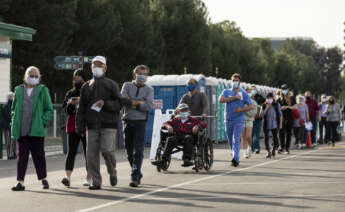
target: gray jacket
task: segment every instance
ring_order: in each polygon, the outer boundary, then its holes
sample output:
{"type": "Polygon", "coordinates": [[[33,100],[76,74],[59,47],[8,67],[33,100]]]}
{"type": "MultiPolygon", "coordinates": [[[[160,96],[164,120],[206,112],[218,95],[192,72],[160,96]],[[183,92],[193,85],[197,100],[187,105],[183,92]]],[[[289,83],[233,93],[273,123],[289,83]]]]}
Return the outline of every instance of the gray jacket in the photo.
{"type": "Polygon", "coordinates": [[[122,87],[121,94],[124,98],[128,97],[129,99],[134,100],[144,101],[146,103],[142,104],[138,104],[136,108],[131,108],[133,107],[129,106],[124,107],[124,109],[123,120],[128,121],[147,121],[148,119],[148,113],[153,109],[153,105],[154,91],[152,87],[147,85],[141,86],[143,87],[139,87],[133,82],[125,82],[122,87]]]}
{"type": "Polygon", "coordinates": [[[327,111],[326,115],[327,113],[327,121],[334,122],[339,122],[341,118],[341,114],[340,107],[337,103],[333,104],[328,104],[327,107],[328,107],[327,111]]]}

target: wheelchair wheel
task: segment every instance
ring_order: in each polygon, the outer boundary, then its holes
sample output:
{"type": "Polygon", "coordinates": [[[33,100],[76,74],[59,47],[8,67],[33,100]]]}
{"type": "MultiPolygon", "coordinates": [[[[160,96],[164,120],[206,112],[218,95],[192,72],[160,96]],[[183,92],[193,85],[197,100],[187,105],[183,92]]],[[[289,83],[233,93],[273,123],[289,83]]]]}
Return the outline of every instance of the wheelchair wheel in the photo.
{"type": "MultiPolygon", "coordinates": [[[[163,153],[162,148],[160,144],[159,147],[157,149],[155,159],[157,161],[161,161],[162,159],[162,151],[163,153]]],[[[161,166],[159,165],[157,165],[156,168],[159,173],[161,170],[161,166]]]]}
{"type": "Polygon", "coordinates": [[[203,146],[203,166],[206,171],[210,170],[213,164],[213,145],[211,139],[207,138],[207,139],[203,146]]]}

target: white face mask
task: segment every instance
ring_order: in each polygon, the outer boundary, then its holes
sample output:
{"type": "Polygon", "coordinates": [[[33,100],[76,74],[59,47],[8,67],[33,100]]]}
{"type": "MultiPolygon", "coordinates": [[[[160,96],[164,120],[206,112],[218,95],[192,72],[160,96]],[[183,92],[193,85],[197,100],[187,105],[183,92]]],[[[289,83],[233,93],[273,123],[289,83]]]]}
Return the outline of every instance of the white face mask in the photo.
{"type": "Polygon", "coordinates": [[[34,86],[38,84],[39,84],[39,78],[29,77],[26,79],[26,83],[27,83],[32,86],[34,86]]]}
{"type": "Polygon", "coordinates": [[[92,70],[93,76],[99,78],[103,76],[104,72],[103,73],[103,68],[99,67],[94,67],[92,70]]]}

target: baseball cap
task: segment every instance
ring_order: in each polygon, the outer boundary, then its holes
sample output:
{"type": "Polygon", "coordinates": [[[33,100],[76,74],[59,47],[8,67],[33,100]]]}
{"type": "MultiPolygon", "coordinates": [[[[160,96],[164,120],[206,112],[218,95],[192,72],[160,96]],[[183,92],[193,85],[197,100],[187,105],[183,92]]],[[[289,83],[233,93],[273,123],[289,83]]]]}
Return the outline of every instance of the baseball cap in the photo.
{"type": "Polygon", "coordinates": [[[183,103],[182,103],[178,105],[177,110],[182,111],[180,110],[189,109],[189,106],[187,104],[183,103]]]}
{"type": "Polygon", "coordinates": [[[97,61],[98,61],[106,65],[106,58],[103,56],[96,56],[92,59],[92,63],[93,63],[97,61]]]}
{"type": "Polygon", "coordinates": [[[285,90],[289,88],[288,87],[287,84],[283,84],[281,87],[281,89],[285,90]]]}

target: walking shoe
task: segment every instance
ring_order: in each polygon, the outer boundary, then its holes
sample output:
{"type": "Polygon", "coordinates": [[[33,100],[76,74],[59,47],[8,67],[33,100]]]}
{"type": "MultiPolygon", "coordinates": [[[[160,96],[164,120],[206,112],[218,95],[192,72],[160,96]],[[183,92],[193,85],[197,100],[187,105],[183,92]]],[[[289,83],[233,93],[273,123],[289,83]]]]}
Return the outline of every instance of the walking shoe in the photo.
{"type": "Polygon", "coordinates": [[[278,154],[282,154],[283,153],[283,149],[279,149],[278,152],[278,154]]]}
{"type": "Polygon", "coordinates": [[[247,150],[248,156],[249,159],[251,156],[251,146],[248,146],[247,150]]]}
{"type": "Polygon", "coordinates": [[[86,179],[83,184],[83,186],[90,186],[92,183],[92,179],[86,179]]]}
{"type": "Polygon", "coordinates": [[[66,177],[62,179],[61,183],[67,187],[70,187],[70,180],[66,177]]]}
{"type": "Polygon", "coordinates": [[[10,189],[13,191],[24,191],[25,190],[25,186],[24,186],[20,183],[18,181],[18,184],[10,189]]]}
{"type": "Polygon", "coordinates": [[[90,185],[89,188],[89,190],[100,190],[101,188],[101,186],[99,185],[90,185]]]}
{"type": "Polygon", "coordinates": [[[269,151],[268,150],[266,157],[267,158],[271,158],[272,157],[272,153],[269,151]]]}
{"type": "Polygon", "coordinates": [[[243,155],[244,158],[248,158],[248,151],[246,150],[244,150],[243,155]]]}
{"type": "Polygon", "coordinates": [[[255,154],[256,152],[256,154],[260,154],[260,150],[256,150],[255,154]]]}
{"type": "Polygon", "coordinates": [[[49,185],[47,180],[43,179],[45,180],[42,180],[43,189],[49,189],[49,185]]]}
{"type": "Polygon", "coordinates": [[[131,187],[138,187],[139,183],[137,180],[132,180],[129,185],[131,187]]]}
{"type": "Polygon", "coordinates": [[[290,154],[289,150],[287,150],[283,152],[285,153],[283,154],[289,155],[290,154]]]}
{"type": "Polygon", "coordinates": [[[231,162],[232,162],[232,166],[237,167],[239,164],[240,163],[236,161],[234,157],[231,162]]]}
{"type": "Polygon", "coordinates": [[[275,157],[276,153],[276,150],[273,149],[271,155],[272,153],[272,157],[275,157]]]}
{"type": "Polygon", "coordinates": [[[117,176],[111,176],[109,177],[110,179],[110,183],[112,187],[113,185],[113,187],[117,185],[117,176]]]}

